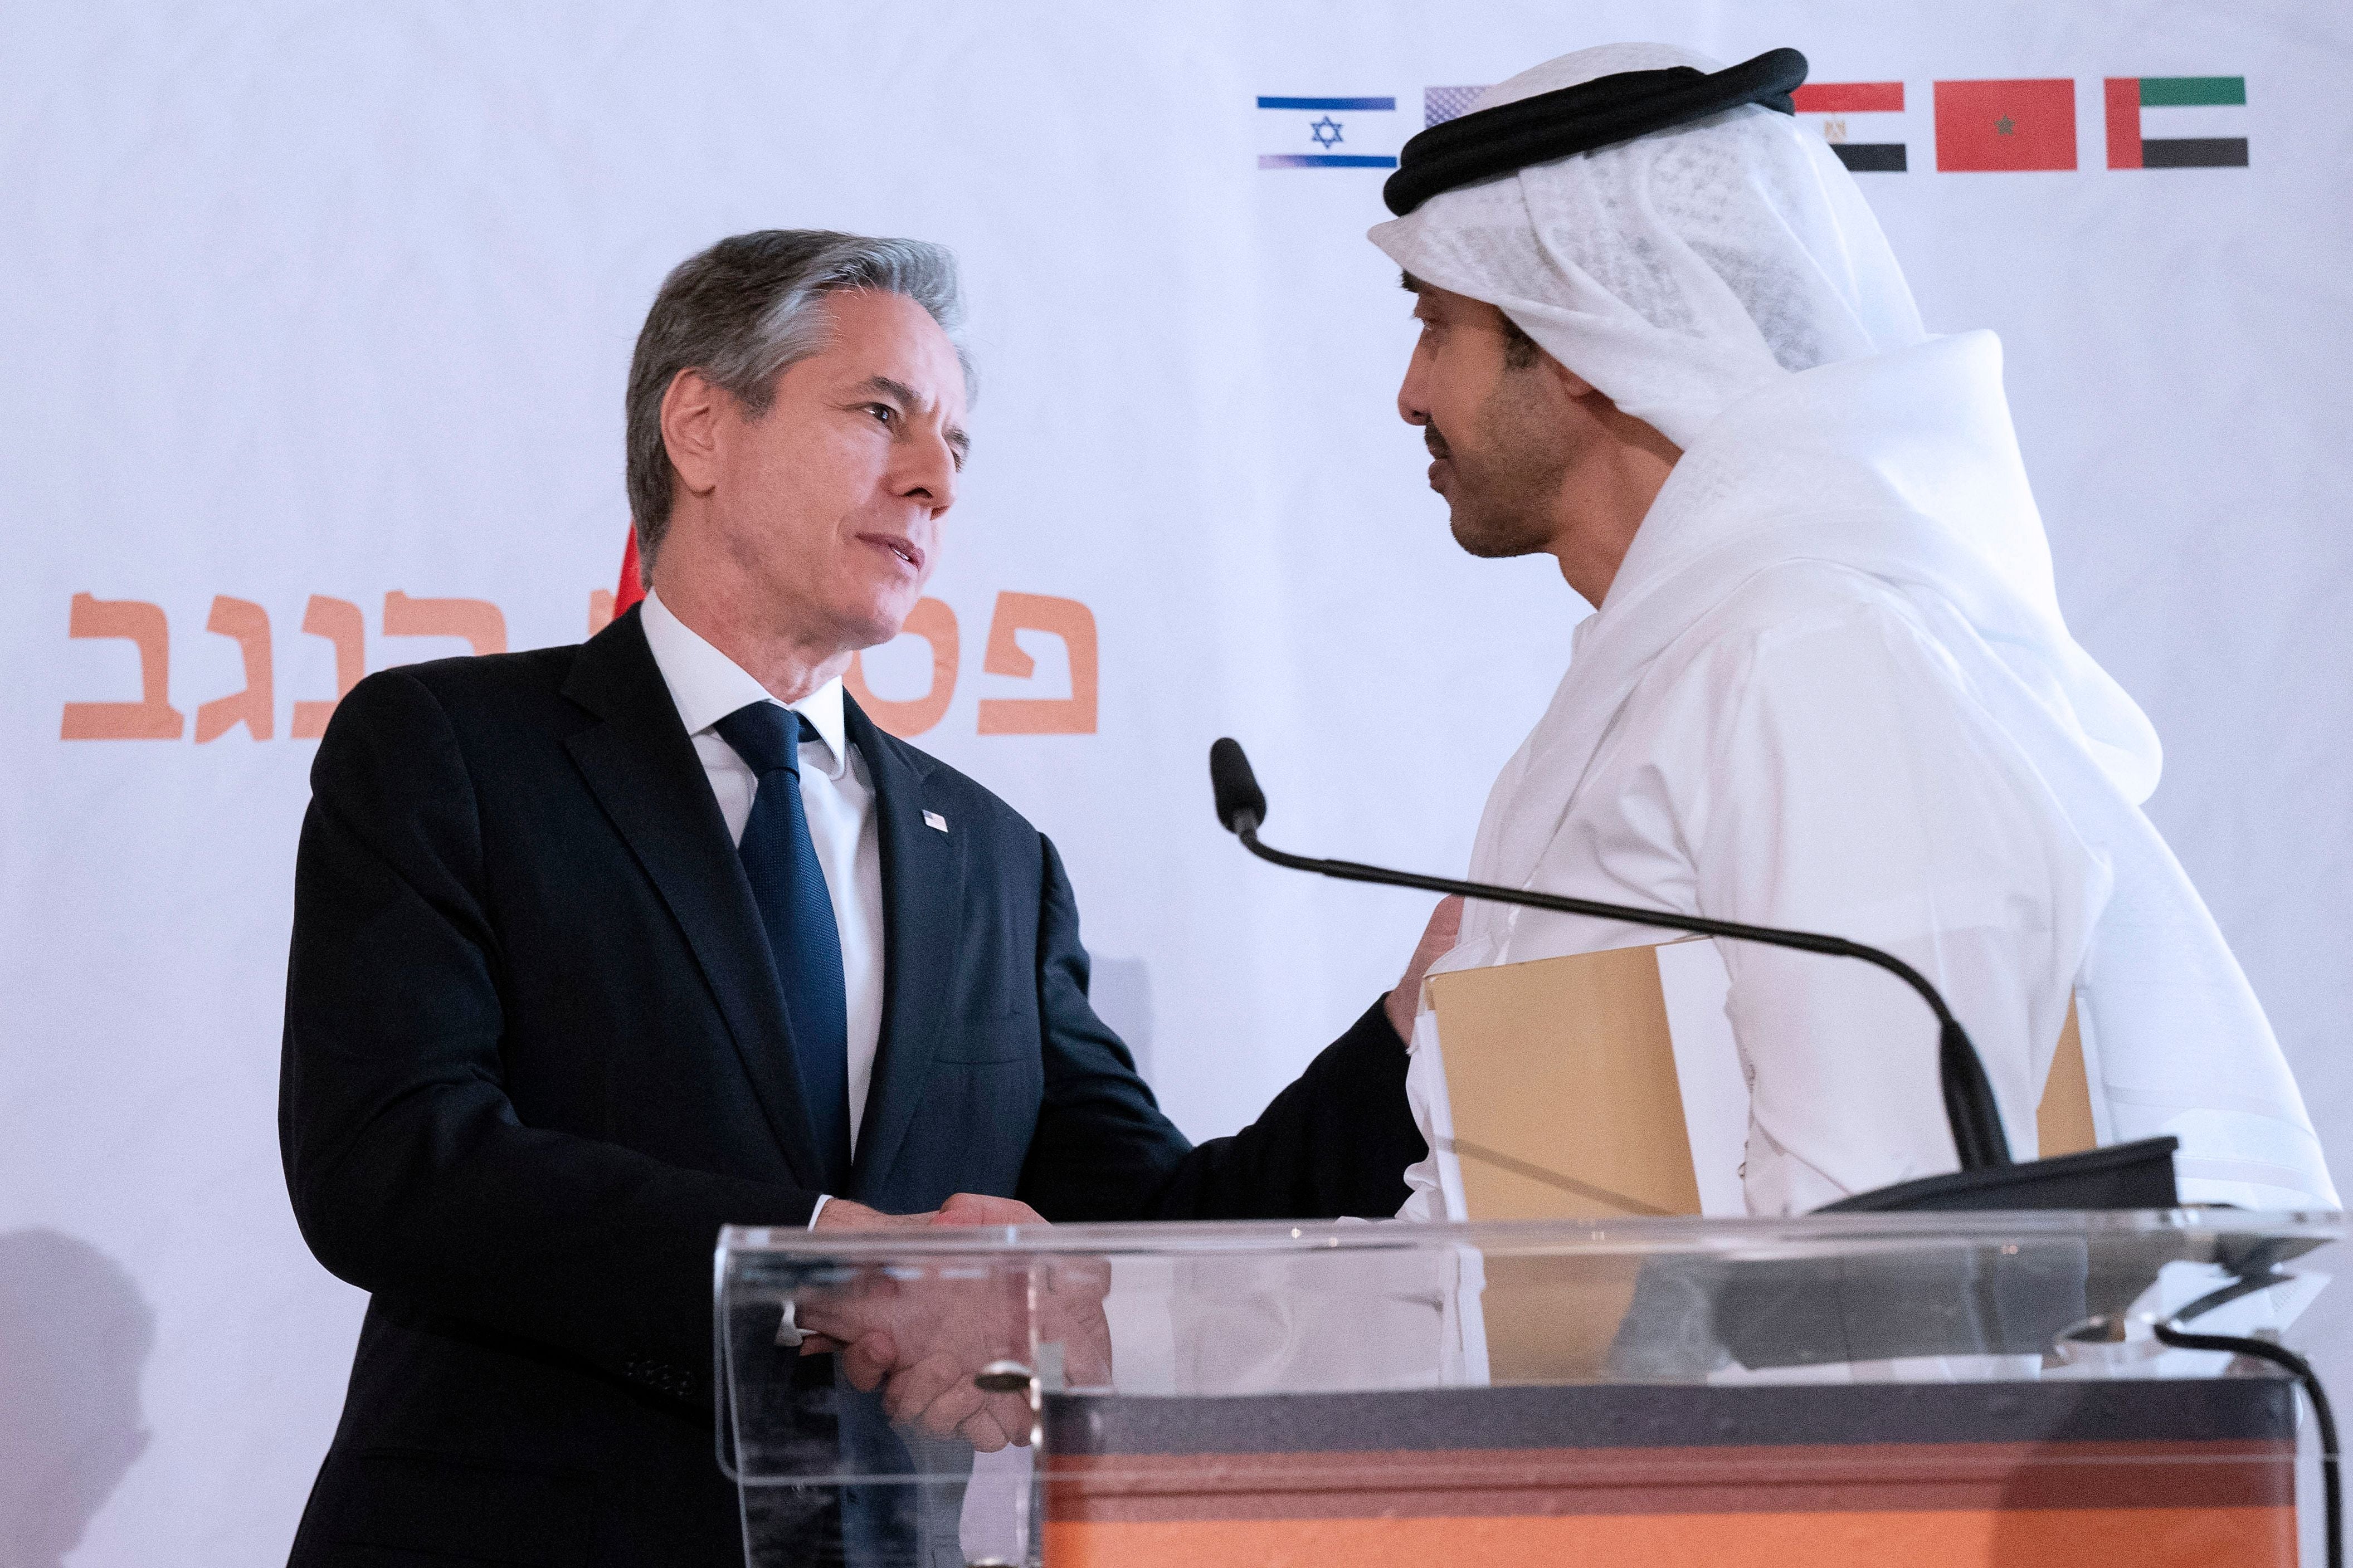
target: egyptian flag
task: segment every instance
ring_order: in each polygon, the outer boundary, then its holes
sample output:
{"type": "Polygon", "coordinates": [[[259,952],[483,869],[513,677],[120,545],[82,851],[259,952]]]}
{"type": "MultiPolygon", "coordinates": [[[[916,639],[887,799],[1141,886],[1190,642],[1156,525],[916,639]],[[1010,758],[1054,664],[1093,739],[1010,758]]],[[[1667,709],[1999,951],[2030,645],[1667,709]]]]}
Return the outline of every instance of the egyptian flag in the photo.
{"type": "Polygon", "coordinates": [[[2105,94],[2108,168],[2247,167],[2249,144],[2245,133],[2245,82],[2242,77],[2169,77],[2105,79],[2105,94]]]}
{"type": "Polygon", "coordinates": [[[1901,81],[1865,83],[1807,83],[1790,93],[1796,114],[1818,124],[1831,150],[1851,173],[1905,173],[1908,163],[1905,86],[1901,81]]]}

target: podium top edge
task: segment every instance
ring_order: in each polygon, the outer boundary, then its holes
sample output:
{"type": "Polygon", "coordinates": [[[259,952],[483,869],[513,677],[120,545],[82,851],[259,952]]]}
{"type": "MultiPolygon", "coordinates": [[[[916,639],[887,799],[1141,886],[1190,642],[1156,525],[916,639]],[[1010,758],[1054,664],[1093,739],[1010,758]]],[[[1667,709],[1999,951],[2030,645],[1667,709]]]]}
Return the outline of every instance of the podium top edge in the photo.
{"type": "Polygon", "coordinates": [[[1306,1254],[1472,1248],[1495,1255],[1588,1253],[1760,1256],[1787,1247],[1808,1253],[1853,1247],[1875,1250],[1889,1244],[1986,1247],[2014,1241],[2046,1247],[2073,1237],[2110,1241],[2166,1237],[2183,1245],[2271,1242],[2301,1243],[2300,1250],[2342,1239],[2349,1233],[2343,1212],[2267,1212],[2203,1207],[2152,1210],[1824,1214],[1781,1218],[1606,1217],[1585,1221],[1496,1221],[1434,1224],[1390,1220],[1154,1222],[882,1230],[871,1232],[729,1226],[718,1237],[719,1256],[853,1261],[946,1256],[1306,1254]]]}

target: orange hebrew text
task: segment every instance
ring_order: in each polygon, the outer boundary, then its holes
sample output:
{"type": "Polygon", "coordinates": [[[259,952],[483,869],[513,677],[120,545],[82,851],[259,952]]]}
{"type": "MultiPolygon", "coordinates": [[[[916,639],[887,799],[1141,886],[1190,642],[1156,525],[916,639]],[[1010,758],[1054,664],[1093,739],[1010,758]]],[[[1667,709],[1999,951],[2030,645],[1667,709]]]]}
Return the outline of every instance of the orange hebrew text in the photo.
{"type": "Polygon", "coordinates": [[[274,693],[269,625],[265,607],[253,602],[216,595],[206,625],[207,631],[229,637],[240,645],[246,686],[237,693],[202,703],[196,714],[195,739],[199,744],[215,740],[242,721],[248,726],[250,739],[269,740],[273,732],[274,693]]]}
{"type": "Polygon", "coordinates": [[[503,653],[507,646],[505,622],[498,607],[487,600],[462,598],[414,598],[396,589],[386,594],[384,609],[384,634],[388,637],[437,636],[464,638],[475,655],[503,653]]]}
{"type": "Polygon", "coordinates": [[[336,704],[364,674],[364,629],[361,609],[353,602],[313,595],[308,601],[301,630],[330,640],[335,650],[336,698],[332,700],[298,700],[293,707],[290,735],[296,739],[316,739],[323,735],[336,704]]]}
{"type": "Polygon", "coordinates": [[[983,699],[978,705],[979,734],[1082,734],[1097,732],[1098,652],[1095,619],[1088,608],[1077,600],[1003,591],[998,595],[989,632],[983,669],[989,673],[1028,679],[1035,672],[1035,660],[1019,647],[1014,634],[1022,629],[1050,633],[1064,641],[1068,658],[1071,692],[1067,698],[1021,699],[983,699]]]}
{"type": "Polygon", "coordinates": [[[592,637],[603,630],[615,617],[615,595],[613,590],[600,589],[590,590],[587,635],[592,637]]]}
{"type": "Polygon", "coordinates": [[[169,704],[169,635],[165,613],[157,604],[137,601],[99,601],[88,593],[76,593],[70,602],[69,635],[70,638],[122,638],[134,642],[139,651],[142,696],[138,701],[65,702],[59,736],[65,740],[138,739],[179,739],[185,729],[185,717],[169,704]]]}
{"type": "Polygon", "coordinates": [[[959,660],[959,632],[954,612],[941,600],[924,598],[918,601],[904,624],[902,635],[913,635],[927,640],[932,651],[932,682],[923,696],[913,700],[895,702],[876,698],[866,683],[860,657],[854,655],[844,679],[846,689],[880,728],[895,736],[908,738],[923,733],[940,722],[953,700],[959,660]]]}

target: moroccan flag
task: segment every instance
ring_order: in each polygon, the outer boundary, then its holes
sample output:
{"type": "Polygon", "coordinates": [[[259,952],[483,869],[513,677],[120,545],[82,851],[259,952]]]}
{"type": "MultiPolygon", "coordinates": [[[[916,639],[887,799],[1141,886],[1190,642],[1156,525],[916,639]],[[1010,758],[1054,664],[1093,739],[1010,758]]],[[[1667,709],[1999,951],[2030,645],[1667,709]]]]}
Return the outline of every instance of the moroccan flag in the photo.
{"type": "Polygon", "coordinates": [[[2112,169],[2248,166],[2248,141],[2244,133],[2245,81],[2242,77],[2105,79],[2105,92],[2108,167],[2112,169]]]}
{"type": "Polygon", "coordinates": [[[1810,83],[1794,89],[1791,99],[1798,116],[1817,121],[1827,142],[1851,172],[1905,172],[1907,168],[1907,148],[1904,121],[1905,98],[1904,83],[1810,83]]]}
{"type": "Polygon", "coordinates": [[[2074,85],[2071,79],[1940,81],[1934,83],[1936,167],[1945,172],[2059,171],[2077,168],[2074,85]]]}

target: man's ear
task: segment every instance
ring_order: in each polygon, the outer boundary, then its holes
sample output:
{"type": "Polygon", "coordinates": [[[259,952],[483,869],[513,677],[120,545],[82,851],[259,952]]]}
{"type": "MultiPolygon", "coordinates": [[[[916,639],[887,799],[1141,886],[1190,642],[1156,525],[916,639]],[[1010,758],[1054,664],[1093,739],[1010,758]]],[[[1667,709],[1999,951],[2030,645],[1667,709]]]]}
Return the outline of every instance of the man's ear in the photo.
{"type": "Polygon", "coordinates": [[[1546,370],[1554,375],[1567,395],[1573,399],[1581,399],[1596,395],[1598,389],[1547,353],[1543,355],[1543,362],[1546,370]]]}
{"type": "Polygon", "coordinates": [[[683,488],[692,494],[707,494],[716,486],[723,413],[729,395],[691,367],[678,373],[665,391],[660,408],[659,426],[669,458],[683,488]]]}

